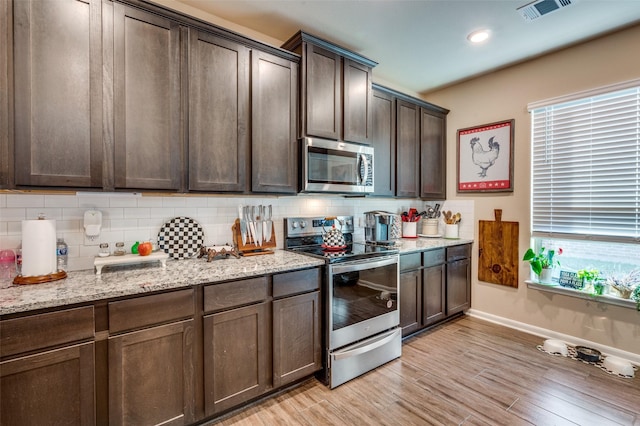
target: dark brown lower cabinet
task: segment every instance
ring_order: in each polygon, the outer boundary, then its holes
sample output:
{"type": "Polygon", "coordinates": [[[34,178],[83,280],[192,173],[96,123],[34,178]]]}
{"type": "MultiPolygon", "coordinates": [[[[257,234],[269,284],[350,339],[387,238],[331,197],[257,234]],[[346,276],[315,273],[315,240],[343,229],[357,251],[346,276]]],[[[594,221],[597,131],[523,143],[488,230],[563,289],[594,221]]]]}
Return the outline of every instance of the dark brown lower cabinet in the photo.
{"type": "Polygon", "coordinates": [[[270,353],[268,342],[268,303],[264,302],[209,315],[204,317],[204,375],[205,409],[206,415],[210,416],[247,401],[264,393],[268,388],[270,353]]]}
{"type": "Polygon", "coordinates": [[[404,336],[446,319],[469,308],[470,304],[470,244],[428,250],[421,253],[415,253],[405,254],[400,257],[400,323],[404,336]]]}
{"type": "Polygon", "coordinates": [[[279,387],[312,374],[321,368],[321,356],[319,291],[273,301],[273,387],[279,387]]]}
{"type": "Polygon", "coordinates": [[[109,338],[109,423],[113,425],[180,425],[192,423],[194,419],[193,319],[187,320],[133,332],[109,338]]]}
{"type": "Polygon", "coordinates": [[[50,425],[88,425],[95,424],[94,347],[94,342],[89,342],[22,357],[0,363],[0,422],[3,426],[50,425]]]}
{"type": "Polygon", "coordinates": [[[400,322],[402,329],[403,336],[413,333],[421,328],[422,306],[420,302],[422,299],[422,269],[412,270],[413,271],[403,272],[400,275],[400,322]]]}
{"type": "Polygon", "coordinates": [[[450,315],[467,310],[470,306],[471,294],[470,283],[471,265],[469,259],[463,259],[448,263],[447,268],[447,313],[450,315]]]}

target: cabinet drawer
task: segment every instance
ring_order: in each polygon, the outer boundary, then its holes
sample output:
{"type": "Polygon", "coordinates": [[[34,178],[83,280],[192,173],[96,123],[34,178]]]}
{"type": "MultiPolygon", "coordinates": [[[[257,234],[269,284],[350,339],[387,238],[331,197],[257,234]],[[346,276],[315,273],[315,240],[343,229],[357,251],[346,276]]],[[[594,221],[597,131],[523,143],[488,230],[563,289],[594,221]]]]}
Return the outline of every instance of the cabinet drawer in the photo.
{"type": "Polygon", "coordinates": [[[7,320],[0,322],[0,356],[3,357],[59,345],[87,339],[94,337],[94,310],[92,306],[84,307],[7,320]]]}
{"type": "Polygon", "coordinates": [[[244,280],[206,286],[204,289],[204,312],[210,312],[220,310],[262,301],[268,298],[268,277],[257,278],[244,280]]]}
{"type": "Polygon", "coordinates": [[[429,250],[423,253],[423,264],[425,268],[438,265],[445,263],[445,248],[438,248],[440,249],[429,250]]]}
{"type": "Polygon", "coordinates": [[[193,289],[188,289],[174,292],[148,296],[139,297],[132,299],[108,303],[109,319],[109,333],[115,333],[127,330],[135,329],[176,320],[182,319],[193,316],[194,312],[194,308],[193,289]]]}
{"type": "Polygon", "coordinates": [[[421,266],[421,253],[413,253],[409,254],[404,254],[400,256],[400,272],[402,272],[419,269],[421,266]]]}
{"type": "Polygon", "coordinates": [[[320,268],[315,268],[287,273],[279,274],[273,276],[273,297],[277,298],[289,295],[307,292],[319,289],[320,287],[320,268]]]}
{"type": "Polygon", "coordinates": [[[449,262],[470,257],[471,244],[468,244],[463,245],[447,247],[447,262],[449,262]]]}

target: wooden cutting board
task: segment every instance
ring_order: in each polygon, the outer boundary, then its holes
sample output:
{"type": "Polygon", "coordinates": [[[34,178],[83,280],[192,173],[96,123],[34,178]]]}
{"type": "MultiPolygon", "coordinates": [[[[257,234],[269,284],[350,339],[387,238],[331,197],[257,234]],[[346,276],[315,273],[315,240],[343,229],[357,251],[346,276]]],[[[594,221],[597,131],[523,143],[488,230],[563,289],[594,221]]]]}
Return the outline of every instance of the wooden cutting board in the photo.
{"type": "Polygon", "coordinates": [[[495,221],[491,221],[479,220],[479,249],[478,280],[518,288],[519,255],[518,251],[519,245],[519,222],[502,222],[502,209],[494,209],[495,221]]]}

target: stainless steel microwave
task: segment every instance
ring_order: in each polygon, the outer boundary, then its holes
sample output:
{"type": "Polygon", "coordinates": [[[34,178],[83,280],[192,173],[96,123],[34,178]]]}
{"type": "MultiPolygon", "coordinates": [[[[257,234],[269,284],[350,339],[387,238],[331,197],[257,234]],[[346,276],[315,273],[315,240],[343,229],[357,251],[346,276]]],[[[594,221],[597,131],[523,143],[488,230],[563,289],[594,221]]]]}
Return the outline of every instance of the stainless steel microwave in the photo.
{"type": "Polygon", "coordinates": [[[324,192],[354,194],[372,193],[374,189],[374,148],[349,142],[338,141],[307,137],[302,139],[301,186],[301,192],[324,192]]]}

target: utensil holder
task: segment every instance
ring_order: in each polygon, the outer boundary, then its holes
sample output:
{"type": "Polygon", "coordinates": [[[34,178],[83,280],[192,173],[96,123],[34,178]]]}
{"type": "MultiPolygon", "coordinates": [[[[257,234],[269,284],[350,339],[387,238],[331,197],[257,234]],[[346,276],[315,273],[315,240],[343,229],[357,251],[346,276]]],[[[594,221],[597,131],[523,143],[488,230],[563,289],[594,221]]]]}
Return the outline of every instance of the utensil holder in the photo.
{"type": "Polygon", "coordinates": [[[403,238],[417,238],[417,222],[402,222],[402,234],[403,238]]]}
{"type": "Polygon", "coordinates": [[[459,225],[457,224],[445,224],[445,234],[444,238],[453,239],[458,239],[459,237],[459,225]]]}
{"type": "Polygon", "coordinates": [[[423,219],[422,228],[422,234],[427,235],[437,235],[438,233],[438,219],[423,219]]]}

